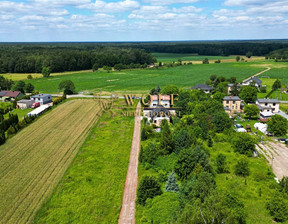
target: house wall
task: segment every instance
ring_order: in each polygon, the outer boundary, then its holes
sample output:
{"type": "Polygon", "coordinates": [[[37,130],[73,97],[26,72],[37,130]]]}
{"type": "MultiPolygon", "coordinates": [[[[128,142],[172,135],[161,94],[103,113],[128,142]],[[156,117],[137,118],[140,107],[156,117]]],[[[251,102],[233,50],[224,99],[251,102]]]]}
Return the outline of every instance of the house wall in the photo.
{"type": "Polygon", "coordinates": [[[33,103],[33,101],[24,103],[19,102],[21,103],[17,102],[17,106],[21,109],[24,109],[31,108],[31,107],[33,103]]]}
{"type": "Polygon", "coordinates": [[[241,101],[237,100],[239,101],[233,100],[223,100],[223,105],[224,107],[228,107],[231,111],[230,114],[234,114],[235,110],[237,113],[241,113],[242,112],[241,107],[241,101]]]}
{"type": "Polygon", "coordinates": [[[52,97],[50,94],[49,96],[41,97],[32,97],[30,98],[36,102],[34,103],[38,103],[39,101],[40,105],[46,104],[52,102],[52,97]]]}
{"type": "Polygon", "coordinates": [[[258,102],[256,103],[262,107],[269,107],[271,108],[266,108],[262,109],[261,113],[262,112],[269,112],[278,113],[279,111],[279,103],[260,103],[258,102]]]}
{"type": "MultiPolygon", "coordinates": [[[[164,106],[166,108],[170,108],[170,100],[161,100],[161,104],[160,105],[164,106]]],[[[157,100],[153,100],[150,105],[151,108],[154,108],[159,106],[159,101],[157,100]]]]}

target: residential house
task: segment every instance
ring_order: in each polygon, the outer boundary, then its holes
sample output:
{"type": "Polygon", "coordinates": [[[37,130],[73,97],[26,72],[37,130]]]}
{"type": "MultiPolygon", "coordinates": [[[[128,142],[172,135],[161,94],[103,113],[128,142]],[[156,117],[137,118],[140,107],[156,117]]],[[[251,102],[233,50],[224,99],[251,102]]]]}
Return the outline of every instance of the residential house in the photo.
{"type": "Polygon", "coordinates": [[[253,77],[242,82],[242,86],[247,86],[251,84],[253,81],[255,84],[255,86],[259,88],[262,87],[262,81],[256,76],[253,77]]]}
{"type": "Polygon", "coordinates": [[[214,88],[208,85],[204,84],[197,84],[197,85],[192,87],[191,90],[198,89],[196,90],[201,90],[208,94],[209,93],[211,93],[212,92],[214,88]]]}
{"type": "Polygon", "coordinates": [[[47,104],[52,102],[52,96],[49,94],[36,94],[38,95],[34,95],[29,98],[32,100],[34,100],[35,103],[40,103],[40,105],[47,104]]]}
{"type": "Polygon", "coordinates": [[[30,100],[25,99],[18,101],[17,102],[17,107],[21,109],[24,109],[31,108],[31,107],[34,102],[34,100],[30,100]]]}
{"type": "Polygon", "coordinates": [[[20,98],[24,96],[24,94],[19,91],[8,91],[4,90],[0,92],[0,100],[3,101],[13,101],[18,98],[20,98]]]}
{"type": "Polygon", "coordinates": [[[241,113],[243,112],[244,104],[243,104],[241,99],[237,96],[225,96],[223,99],[223,105],[226,113],[227,113],[231,116],[236,113],[241,113]]]}
{"type": "MultiPolygon", "coordinates": [[[[234,84],[232,83],[233,84],[228,84],[228,94],[231,94],[234,84]]],[[[237,89],[239,92],[241,88],[241,84],[237,84],[237,89]]]]}
{"type": "Polygon", "coordinates": [[[256,105],[257,105],[261,112],[267,112],[278,113],[279,111],[280,101],[277,99],[257,99],[256,101],[256,105]]]}
{"type": "Polygon", "coordinates": [[[268,119],[269,119],[274,115],[276,115],[271,112],[260,112],[260,121],[264,123],[268,121],[268,119]]]}
{"type": "Polygon", "coordinates": [[[160,95],[160,101],[158,95],[152,95],[150,100],[150,104],[149,107],[145,107],[143,110],[143,117],[146,118],[147,118],[148,122],[157,126],[160,126],[162,121],[165,120],[170,121],[170,117],[173,116],[175,116],[176,113],[174,108],[171,108],[171,97],[168,95],[160,95]]]}

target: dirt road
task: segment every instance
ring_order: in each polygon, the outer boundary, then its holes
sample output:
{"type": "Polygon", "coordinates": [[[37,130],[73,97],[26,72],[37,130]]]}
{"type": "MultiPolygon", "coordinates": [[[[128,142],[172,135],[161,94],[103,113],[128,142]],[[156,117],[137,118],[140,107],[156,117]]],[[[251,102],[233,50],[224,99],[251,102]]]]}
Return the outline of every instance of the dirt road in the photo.
{"type": "Polygon", "coordinates": [[[277,142],[265,142],[265,144],[260,144],[256,145],[256,149],[262,154],[263,154],[270,164],[274,173],[279,180],[284,176],[288,176],[288,149],[284,144],[277,142]]]}
{"type": "Polygon", "coordinates": [[[140,139],[141,119],[140,115],[141,111],[141,106],[140,102],[139,102],[136,109],[135,118],[134,132],[133,137],[131,149],[129,165],[127,173],[124,191],[123,198],[122,207],[118,223],[121,224],[134,224],[135,222],[135,209],[136,195],[138,179],[138,160],[140,145],[140,139]]]}
{"type": "Polygon", "coordinates": [[[258,73],[253,75],[246,79],[242,81],[242,83],[246,81],[247,81],[252,78],[260,75],[272,69],[269,67],[267,67],[267,69],[258,73]]]}

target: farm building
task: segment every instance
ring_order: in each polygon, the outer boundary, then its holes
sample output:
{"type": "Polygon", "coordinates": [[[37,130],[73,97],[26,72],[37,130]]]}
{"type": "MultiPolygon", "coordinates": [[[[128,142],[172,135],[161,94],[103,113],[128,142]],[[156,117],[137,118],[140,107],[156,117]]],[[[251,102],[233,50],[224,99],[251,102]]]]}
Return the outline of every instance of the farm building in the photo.
{"type": "Polygon", "coordinates": [[[227,113],[231,116],[236,113],[241,113],[243,112],[244,104],[243,104],[241,99],[237,96],[225,96],[223,99],[223,105],[226,113],[227,113]]]}
{"type": "Polygon", "coordinates": [[[280,102],[278,99],[257,99],[256,101],[256,105],[257,105],[261,112],[268,112],[277,113],[279,112],[279,108],[280,102]]]}
{"type": "Polygon", "coordinates": [[[196,90],[201,90],[208,94],[209,93],[211,93],[212,92],[214,88],[208,85],[204,84],[197,84],[197,85],[192,87],[191,90],[198,89],[196,90]]]}
{"type": "Polygon", "coordinates": [[[41,106],[32,111],[27,114],[27,116],[38,116],[42,114],[44,112],[50,107],[52,106],[49,105],[41,105],[41,106]]]}
{"type": "Polygon", "coordinates": [[[19,91],[9,91],[3,90],[5,91],[1,91],[0,94],[0,100],[4,102],[5,101],[13,101],[18,98],[20,98],[24,96],[24,94],[19,91]]]}
{"type": "Polygon", "coordinates": [[[52,102],[52,98],[51,94],[40,94],[36,95],[31,96],[31,98],[29,99],[34,100],[35,103],[40,103],[40,105],[41,105],[45,104],[50,103],[52,102]]]}
{"type": "Polygon", "coordinates": [[[34,102],[34,100],[30,100],[24,99],[17,102],[17,107],[21,109],[24,109],[31,108],[31,107],[34,102]]]}

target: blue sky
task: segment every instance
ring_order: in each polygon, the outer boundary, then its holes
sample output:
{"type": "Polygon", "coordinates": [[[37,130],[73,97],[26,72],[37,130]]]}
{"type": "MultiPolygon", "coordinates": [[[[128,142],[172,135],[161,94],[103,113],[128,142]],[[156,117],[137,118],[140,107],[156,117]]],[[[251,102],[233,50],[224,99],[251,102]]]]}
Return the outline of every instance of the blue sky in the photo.
{"type": "Polygon", "coordinates": [[[20,41],[147,41],[192,40],[219,40],[242,39],[288,39],[288,0],[142,0],[138,1],[134,0],[34,0],[14,0],[6,1],[0,0],[0,42],[20,41]]]}

